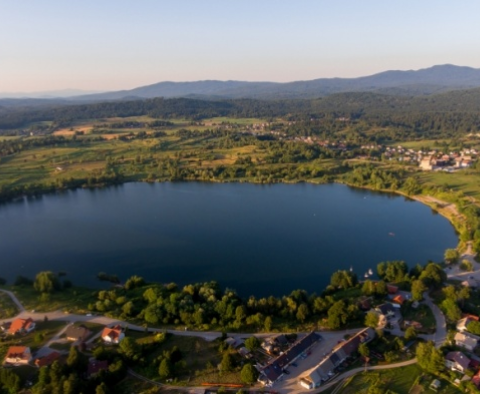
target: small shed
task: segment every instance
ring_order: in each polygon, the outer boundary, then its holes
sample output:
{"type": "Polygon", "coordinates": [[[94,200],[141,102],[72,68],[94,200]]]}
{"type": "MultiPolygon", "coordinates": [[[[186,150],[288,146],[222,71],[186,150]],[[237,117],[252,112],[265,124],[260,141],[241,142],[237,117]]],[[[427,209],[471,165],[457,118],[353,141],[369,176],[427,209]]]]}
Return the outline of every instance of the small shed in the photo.
{"type": "Polygon", "coordinates": [[[435,391],[438,391],[441,387],[441,382],[437,379],[436,379],[432,381],[429,387],[431,389],[435,391]]]}

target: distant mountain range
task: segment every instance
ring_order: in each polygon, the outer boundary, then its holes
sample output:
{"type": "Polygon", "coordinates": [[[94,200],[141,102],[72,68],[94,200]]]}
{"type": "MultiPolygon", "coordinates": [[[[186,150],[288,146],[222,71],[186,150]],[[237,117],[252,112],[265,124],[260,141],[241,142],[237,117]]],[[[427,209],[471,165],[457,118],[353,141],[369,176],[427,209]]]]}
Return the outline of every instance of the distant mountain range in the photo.
{"type": "Polygon", "coordinates": [[[265,100],[321,98],[340,93],[374,93],[391,96],[402,97],[410,97],[429,96],[450,91],[463,90],[480,87],[480,69],[451,65],[438,65],[426,69],[403,71],[387,71],[369,76],[354,78],[326,78],[307,81],[300,81],[284,83],[266,82],[222,81],[212,80],[189,82],[163,82],[128,90],[89,94],[84,91],[69,89],[61,91],[34,93],[0,94],[0,106],[5,108],[14,107],[72,104],[107,101],[144,99],[160,97],[169,98],[191,98],[212,100],[227,99],[239,99],[243,98],[265,100]]]}
{"type": "Polygon", "coordinates": [[[31,98],[40,99],[63,98],[69,98],[77,96],[102,93],[99,91],[72,89],[64,89],[62,90],[49,91],[37,92],[16,92],[12,93],[4,92],[0,92],[0,98],[9,98],[16,99],[31,98]]]}
{"type": "Polygon", "coordinates": [[[167,98],[180,97],[211,98],[219,99],[224,98],[234,99],[241,98],[266,99],[290,99],[322,97],[337,93],[352,92],[371,92],[399,96],[416,96],[429,95],[448,91],[480,87],[480,69],[450,65],[438,65],[429,68],[413,71],[387,71],[369,76],[354,78],[326,78],[307,81],[300,81],[285,83],[263,82],[225,81],[212,80],[189,82],[163,82],[128,90],[78,96],[70,99],[87,101],[122,100],[129,99],[163,97],[167,98]]]}

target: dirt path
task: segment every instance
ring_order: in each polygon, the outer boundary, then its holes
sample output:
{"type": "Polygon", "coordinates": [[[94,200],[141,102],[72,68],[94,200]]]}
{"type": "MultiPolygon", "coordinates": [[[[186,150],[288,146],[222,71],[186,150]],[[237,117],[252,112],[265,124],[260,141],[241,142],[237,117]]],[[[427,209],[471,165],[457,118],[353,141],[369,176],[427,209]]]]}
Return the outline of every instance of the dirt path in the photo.
{"type": "Polygon", "coordinates": [[[443,201],[431,196],[415,195],[410,197],[415,200],[423,203],[430,206],[434,205],[434,208],[441,214],[449,219],[464,220],[464,215],[460,214],[455,204],[443,201]]]}

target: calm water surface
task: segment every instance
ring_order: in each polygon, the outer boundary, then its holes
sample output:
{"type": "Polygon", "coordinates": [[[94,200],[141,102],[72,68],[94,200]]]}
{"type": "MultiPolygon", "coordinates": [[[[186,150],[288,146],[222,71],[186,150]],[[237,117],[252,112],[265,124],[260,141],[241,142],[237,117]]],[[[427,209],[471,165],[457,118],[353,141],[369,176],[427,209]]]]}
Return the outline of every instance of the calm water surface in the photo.
{"type": "Polygon", "coordinates": [[[159,184],[131,183],[121,186],[98,190],[79,190],[0,206],[0,276],[12,280],[18,274],[33,277],[39,270],[67,271],[69,279],[78,285],[97,286],[96,274],[101,271],[119,275],[122,280],[133,274],[141,275],[150,281],[175,282],[181,285],[194,282],[216,280],[222,285],[236,289],[243,296],[284,295],[297,288],[320,292],[327,284],[334,270],[353,268],[362,279],[369,267],[374,270],[379,261],[403,259],[410,265],[441,260],[445,249],[455,247],[458,238],[447,220],[420,203],[409,201],[401,197],[369,192],[340,185],[274,185],[183,183],[163,183],[159,184]]]}

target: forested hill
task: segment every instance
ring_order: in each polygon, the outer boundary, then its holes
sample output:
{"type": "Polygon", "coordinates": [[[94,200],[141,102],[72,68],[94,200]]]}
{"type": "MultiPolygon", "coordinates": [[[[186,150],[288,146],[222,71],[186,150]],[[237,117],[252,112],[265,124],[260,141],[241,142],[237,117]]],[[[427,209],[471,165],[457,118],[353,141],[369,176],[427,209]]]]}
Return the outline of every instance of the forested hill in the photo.
{"type": "Polygon", "coordinates": [[[322,98],[307,100],[257,100],[249,99],[227,100],[204,100],[183,98],[167,99],[159,98],[142,100],[118,101],[77,105],[60,105],[43,108],[20,108],[14,109],[0,108],[0,130],[20,128],[36,121],[53,121],[58,125],[67,126],[75,120],[148,115],[155,118],[185,118],[195,120],[219,116],[242,117],[286,117],[290,119],[321,116],[331,114],[336,117],[347,117],[353,119],[368,118],[388,120],[395,117],[399,122],[403,118],[411,119],[428,116],[447,117],[454,115],[458,118],[465,117],[470,123],[480,115],[480,88],[462,91],[454,91],[430,96],[414,97],[393,96],[367,92],[357,93],[339,93],[322,98]]]}
{"type": "Polygon", "coordinates": [[[450,65],[441,65],[419,70],[399,71],[387,71],[369,76],[354,78],[325,78],[306,81],[298,81],[286,83],[262,82],[228,81],[211,80],[190,82],[162,82],[129,90],[81,96],[72,99],[75,100],[116,100],[128,97],[146,98],[163,97],[167,98],[176,97],[203,96],[235,99],[242,98],[265,99],[303,99],[316,98],[343,92],[374,92],[409,96],[428,95],[451,90],[480,87],[480,69],[450,65]]]}

